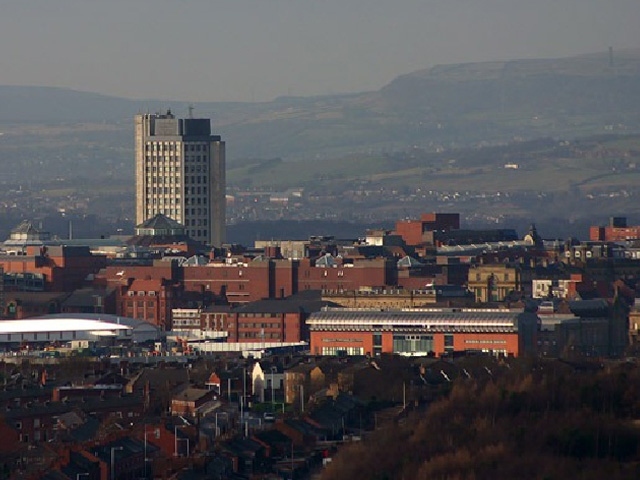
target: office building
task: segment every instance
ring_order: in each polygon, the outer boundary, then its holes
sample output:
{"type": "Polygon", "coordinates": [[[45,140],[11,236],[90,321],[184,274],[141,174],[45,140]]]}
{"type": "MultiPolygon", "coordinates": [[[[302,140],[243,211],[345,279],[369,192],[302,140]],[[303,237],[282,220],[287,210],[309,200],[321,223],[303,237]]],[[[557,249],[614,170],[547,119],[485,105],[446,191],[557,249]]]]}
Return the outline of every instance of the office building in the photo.
{"type": "Polygon", "coordinates": [[[165,114],[140,114],[135,117],[136,216],[137,225],[158,214],[162,214],[182,224],[188,236],[195,240],[214,246],[220,246],[225,240],[225,144],[219,136],[212,135],[210,120],[192,118],[178,119],[169,111],[165,114]]]}

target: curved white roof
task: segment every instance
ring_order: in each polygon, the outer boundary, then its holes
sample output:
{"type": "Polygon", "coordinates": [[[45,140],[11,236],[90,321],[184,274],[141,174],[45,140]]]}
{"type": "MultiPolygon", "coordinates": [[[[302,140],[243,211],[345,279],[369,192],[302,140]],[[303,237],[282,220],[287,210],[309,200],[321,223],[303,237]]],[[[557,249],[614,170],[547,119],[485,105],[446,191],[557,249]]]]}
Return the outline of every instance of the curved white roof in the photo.
{"type": "Polygon", "coordinates": [[[59,318],[42,319],[44,318],[17,320],[0,320],[0,334],[36,333],[45,332],[68,332],[72,331],[103,332],[121,330],[133,330],[128,326],[119,324],[87,319],[71,318],[57,317],[59,318]]]}

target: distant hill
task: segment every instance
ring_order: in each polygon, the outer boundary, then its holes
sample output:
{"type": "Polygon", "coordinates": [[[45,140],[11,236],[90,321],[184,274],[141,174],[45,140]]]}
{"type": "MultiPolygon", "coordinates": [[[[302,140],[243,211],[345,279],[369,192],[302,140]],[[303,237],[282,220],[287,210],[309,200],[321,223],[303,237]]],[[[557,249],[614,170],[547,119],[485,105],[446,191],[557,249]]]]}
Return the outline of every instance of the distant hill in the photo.
{"type": "Polygon", "coordinates": [[[476,63],[438,66],[399,77],[372,96],[386,109],[406,114],[411,111],[429,115],[442,115],[452,118],[458,115],[480,114],[493,115],[497,118],[506,114],[529,113],[554,117],[577,115],[603,115],[618,112],[637,112],[640,107],[640,89],[638,83],[640,76],[640,50],[631,50],[616,53],[612,62],[607,53],[592,54],[560,59],[542,59],[476,63]]]}
{"type": "MultiPolygon", "coordinates": [[[[640,49],[615,52],[612,65],[607,52],[559,59],[518,60],[438,66],[400,76],[378,91],[356,94],[313,97],[285,97],[263,103],[195,103],[196,115],[213,117],[216,131],[224,135],[229,144],[229,157],[305,159],[325,158],[356,152],[386,152],[414,145],[425,148],[474,145],[479,142],[494,143],[547,136],[568,138],[611,130],[622,133],[640,132],[640,49]]],[[[134,113],[171,109],[179,115],[187,115],[188,103],[177,101],[132,100],[58,88],[0,86],[0,124],[34,123],[105,122],[120,124],[124,130],[130,130],[134,113]]]]}

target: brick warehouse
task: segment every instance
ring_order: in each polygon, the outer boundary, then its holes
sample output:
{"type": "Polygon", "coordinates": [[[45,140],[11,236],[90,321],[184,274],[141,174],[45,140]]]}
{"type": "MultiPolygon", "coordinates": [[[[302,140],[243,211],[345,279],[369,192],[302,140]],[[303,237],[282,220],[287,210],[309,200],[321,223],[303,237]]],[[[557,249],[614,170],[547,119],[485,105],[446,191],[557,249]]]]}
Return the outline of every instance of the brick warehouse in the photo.
{"type": "Polygon", "coordinates": [[[432,354],[438,356],[455,352],[479,351],[499,355],[518,356],[535,350],[538,326],[537,314],[520,310],[488,309],[462,309],[429,308],[421,309],[386,311],[358,309],[328,309],[312,314],[307,322],[310,333],[310,353],[317,355],[378,355],[384,353],[394,353],[404,355],[421,355],[432,354]]]}

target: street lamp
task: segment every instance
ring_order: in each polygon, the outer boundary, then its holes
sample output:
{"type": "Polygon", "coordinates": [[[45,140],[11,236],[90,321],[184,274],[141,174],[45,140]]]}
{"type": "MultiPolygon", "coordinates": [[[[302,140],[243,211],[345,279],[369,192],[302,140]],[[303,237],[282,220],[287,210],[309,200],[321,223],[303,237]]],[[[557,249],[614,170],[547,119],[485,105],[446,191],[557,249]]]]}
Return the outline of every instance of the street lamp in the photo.
{"type": "Polygon", "coordinates": [[[115,462],[115,454],[114,456],[115,451],[122,451],[124,447],[121,446],[117,447],[111,447],[110,464],[110,474],[111,480],[115,480],[115,466],[114,468],[115,462]]]}
{"type": "Polygon", "coordinates": [[[244,403],[246,399],[246,368],[242,368],[243,374],[243,393],[240,404],[241,428],[242,427],[244,431],[244,420],[245,422],[244,413],[244,403]]]}
{"type": "Polygon", "coordinates": [[[271,395],[272,411],[276,410],[275,409],[274,390],[274,373],[277,369],[277,367],[273,366],[271,366],[271,395]]]}

